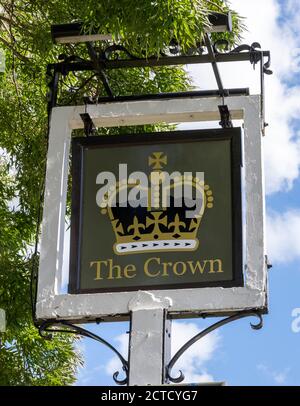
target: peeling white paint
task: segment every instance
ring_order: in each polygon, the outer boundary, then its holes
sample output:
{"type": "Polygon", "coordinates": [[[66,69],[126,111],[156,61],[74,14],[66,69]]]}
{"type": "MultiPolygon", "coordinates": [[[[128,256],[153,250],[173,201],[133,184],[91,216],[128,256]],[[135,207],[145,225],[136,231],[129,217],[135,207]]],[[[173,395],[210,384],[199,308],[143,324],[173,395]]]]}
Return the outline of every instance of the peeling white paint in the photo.
{"type": "Polygon", "coordinates": [[[128,310],[130,311],[134,311],[146,309],[148,310],[153,309],[168,309],[172,304],[172,299],[168,297],[156,297],[153,293],[146,291],[138,291],[130,300],[128,304],[128,310]]]}

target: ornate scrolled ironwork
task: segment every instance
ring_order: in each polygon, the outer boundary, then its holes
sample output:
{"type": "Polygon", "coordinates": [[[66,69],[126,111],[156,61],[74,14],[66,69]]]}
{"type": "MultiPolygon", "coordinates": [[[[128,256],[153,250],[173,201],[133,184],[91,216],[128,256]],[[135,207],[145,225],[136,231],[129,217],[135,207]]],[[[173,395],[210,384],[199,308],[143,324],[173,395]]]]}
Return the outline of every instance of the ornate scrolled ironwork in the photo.
{"type": "MultiPolygon", "coordinates": [[[[231,50],[229,41],[225,39],[216,40],[211,46],[216,54],[238,54],[244,52],[250,52],[250,63],[254,66],[263,58],[261,46],[258,42],[254,42],[250,45],[242,44],[231,50]]],[[[165,51],[160,53],[161,56],[180,56],[203,55],[205,52],[203,48],[207,46],[202,42],[198,42],[195,47],[193,47],[183,52],[177,40],[173,39],[165,51]]],[[[113,44],[104,49],[99,55],[99,60],[104,63],[111,60],[113,55],[115,55],[114,59],[122,61],[120,57],[120,53],[123,53],[127,59],[134,60],[142,59],[141,58],[129,52],[125,46],[116,44],[113,44]]],[[[267,61],[263,65],[263,72],[271,76],[272,72],[269,68],[271,63],[270,52],[267,57],[267,61]]],[[[149,56],[148,59],[156,58],[154,56],[149,56]]]]}
{"type": "MultiPolygon", "coordinates": [[[[250,54],[250,63],[254,66],[261,60],[263,60],[261,45],[257,42],[255,42],[250,45],[243,44],[237,47],[230,51],[230,53],[235,54],[233,53],[249,52],[250,54]]],[[[270,75],[273,73],[269,68],[271,63],[271,60],[270,53],[268,53],[268,57],[267,61],[263,64],[263,73],[270,75]]]]}
{"type": "Polygon", "coordinates": [[[102,52],[101,51],[100,58],[101,60],[105,60],[107,61],[113,59],[111,58],[114,54],[115,56],[114,60],[115,59],[119,59],[119,52],[123,52],[126,56],[127,58],[132,59],[139,59],[139,58],[128,51],[123,45],[114,44],[109,46],[102,52]]]}
{"type": "MultiPolygon", "coordinates": [[[[113,101],[122,95],[115,95],[113,89],[110,85],[110,77],[106,74],[113,69],[120,69],[185,65],[185,64],[208,63],[212,65],[218,88],[218,95],[223,98],[236,92],[234,90],[242,90],[242,94],[249,94],[248,89],[224,89],[221,76],[218,67],[218,63],[227,62],[249,61],[254,68],[260,62],[261,103],[262,133],[267,125],[265,121],[265,105],[264,74],[271,75],[270,65],[271,61],[270,52],[262,50],[259,42],[254,42],[250,45],[243,44],[231,50],[230,42],[225,39],[219,39],[212,44],[210,35],[206,34],[202,39],[195,41],[195,45],[187,49],[182,48],[179,41],[173,38],[167,46],[156,55],[147,55],[145,51],[140,49],[137,55],[129,51],[124,44],[108,44],[97,47],[91,42],[86,43],[90,59],[84,59],[75,55],[67,56],[63,54],[59,56],[59,62],[48,65],[47,72],[49,90],[48,95],[48,113],[49,117],[53,107],[57,106],[57,100],[61,99],[63,104],[76,103],[77,99],[89,99],[93,103],[97,103],[100,99],[113,101]],[[76,78],[75,72],[92,72],[92,76],[77,78],[81,81],[77,87],[67,85],[65,79],[71,71],[76,78]],[[82,95],[84,89],[96,76],[97,80],[94,84],[94,93],[91,97],[82,95]],[[98,85],[99,79],[103,85],[106,96],[99,97],[100,91],[98,85]]],[[[209,91],[210,94],[215,95],[215,91],[209,91]]]]}
{"type": "MultiPolygon", "coordinates": [[[[114,44],[109,46],[99,53],[99,61],[104,62],[112,60],[118,60],[122,61],[122,58],[120,58],[120,54],[124,53],[123,54],[126,58],[132,60],[138,60],[142,58],[133,54],[123,45],[114,44]]],[[[179,43],[174,39],[172,39],[168,47],[164,51],[160,51],[160,56],[166,57],[167,56],[171,57],[174,56],[181,56],[202,55],[204,52],[203,45],[199,41],[195,47],[190,48],[184,52],[182,52],[182,49],[179,43]]],[[[147,56],[148,59],[157,58],[157,55],[147,56]]]]}
{"type": "Polygon", "coordinates": [[[227,52],[230,48],[230,46],[229,41],[225,39],[220,39],[222,40],[218,40],[213,43],[212,46],[215,53],[218,54],[227,52]],[[223,50],[219,47],[223,47],[224,51],[223,50]]]}
{"type": "Polygon", "coordinates": [[[53,333],[64,333],[75,334],[95,340],[106,346],[112,350],[122,363],[122,368],[125,374],[125,379],[118,379],[119,371],[117,371],[113,374],[113,378],[116,384],[120,385],[124,385],[128,384],[128,380],[129,368],[128,363],[116,348],[104,339],[93,333],[77,325],[74,325],[68,322],[63,320],[59,321],[48,320],[43,322],[39,327],[39,332],[40,336],[47,340],[51,340],[53,336],[53,333]],[[58,327],[62,326],[66,328],[52,328],[56,326],[58,327]]]}
{"type": "Polygon", "coordinates": [[[208,327],[193,337],[178,350],[166,367],[166,380],[170,381],[174,383],[178,383],[182,382],[185,378],[183,373],[180,369],[178,378],[171,375],[171,371],[174,366],[178,360],[183,354],[189,348],[196,342],[211,332],[224,325],[237,320],[247,317],[253,316],[259,318],[259,322],[256,324],[250,323],[251,328],[255,330],[260,330],[263,326],[263,322],[262,315],[259,313],[251,311],[251,312],[245,311],[247,312],[240,312],[219,321],[208,327]]]}
{"type": "MultiPolygon", "coordinates": [[[[68,56],[64,54],[59,55],[59,62],[48,65],[47,71],[47,75],[49,79],[49,100],[48,109],[50,114],[51,109],[57,105],[58,91],[60,84],[65,84],[64,80],[70,72],[79,72],[90,71],[95,74],[102,82],[108,97],[112,99],[114,98],[113,92],[109,84],[109,78],[106,74],[110,69],[121,68],[156,66],[166,66],[178,65],[188,63],[212,63],[214,67],[215,76],[217,68],[216,62],[229,61],[249,60],[254,67],[260,60],[261,64],[261,75],[266,74],[271,74],[270,65],[270,53],[266,51],[262,51],[259,43],[255,42],[250,45],[243,44],[231,50],[230,42],[225,39],[220,39],[211,44],[211,38],[207,36],[206,40],[202,39],[195,41],[195,45],[186,50],[182,48],[179,41],[173,38],[167,46],[156,55],[148,55],[142,50],[136,55],[128,50],[124,44],[107,44],[101,47],[96,47],[91,43],[87,43],[90,59],[84,59],[76,55],[72,55],[68,56]],[[242,53],[248,54],[245,59],[240,57],[242,53]]],[[[220,95],[224,95],[223,89],[220,85],[221,81],[220,74],[217,79],[220,95]]],[[[93,75],[80,85],[80,89],[84,88],[94,76],[93,75]]],[[[74,102],[75,96],[78,92],[73,91],[73,85],[71,102],[74,102]]]]}

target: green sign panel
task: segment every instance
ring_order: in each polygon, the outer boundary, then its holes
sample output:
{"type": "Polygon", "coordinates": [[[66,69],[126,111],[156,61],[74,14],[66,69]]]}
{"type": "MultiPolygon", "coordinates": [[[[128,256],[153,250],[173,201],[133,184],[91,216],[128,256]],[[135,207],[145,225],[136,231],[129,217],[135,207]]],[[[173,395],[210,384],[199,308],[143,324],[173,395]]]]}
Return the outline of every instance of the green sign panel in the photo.
{"type": "Polygon", "coordinates": [[[69,293],[140,290],[145,289],[170,289],[219,286],[243,286],[242,255],[241,184],[241,130],[227,129],[186,131],[110,137],[102,136],[73,139],[72,156],[72,205],[70,271],[69,293]]]}

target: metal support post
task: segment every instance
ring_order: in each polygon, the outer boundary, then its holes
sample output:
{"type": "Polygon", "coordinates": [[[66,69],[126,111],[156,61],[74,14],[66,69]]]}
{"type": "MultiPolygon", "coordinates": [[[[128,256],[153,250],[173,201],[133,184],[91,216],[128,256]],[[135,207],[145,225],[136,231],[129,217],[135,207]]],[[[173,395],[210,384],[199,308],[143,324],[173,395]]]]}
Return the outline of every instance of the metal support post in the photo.
{"type": "Polygon", "coordinates": [[[131,325],[129,351],[129,385],[160,385],[165,383],[165,366],[169,362],[171,353],[171,336],[170,327],[171,321],[166,319],[167,309],[171,304],[168,298],[162,300],[149,292],[143,292],[139,291],[129,305],[131,313],[131,325]]]}

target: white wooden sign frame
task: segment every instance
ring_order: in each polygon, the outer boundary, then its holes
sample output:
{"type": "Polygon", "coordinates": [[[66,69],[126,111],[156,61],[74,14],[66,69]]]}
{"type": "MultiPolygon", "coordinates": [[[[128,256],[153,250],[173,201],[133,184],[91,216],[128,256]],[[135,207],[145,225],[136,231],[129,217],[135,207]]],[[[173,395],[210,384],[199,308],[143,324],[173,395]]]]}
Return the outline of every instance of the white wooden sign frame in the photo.
{"type": "Polygon", "coordinates": [[[174,317],[192,316],[202,314],[227,315],[237,311],[254,309],[265,312],[267,308],[267,271],[265,245],[265,211],[263,175],[261,121],[260,112],[260,96],[232,96],[225,99],[233,119],[241,119],[244,123],[244,155],[246,220],[245,287],[224,288],[220,287],[165,290],[159,290],[143,292],[138,291],[84,294],[73,295],[60,293],[62,273],[67,184],[68,180],[69,158],[71,136],[74,129],[83,128],[83,123],[79,114],[88,113],[97,127],[107,127],[148,124],[162,122],[174,122],[212,121],[220,119],[218,107],[221,102],[220,97],[187,97],[172,99],[163,99],[104,103],[96,105],[56,107],[52,110],[50,125],[45,197],[41,237],[37,303],[36,309],[38,320],[67,320],[79,322],[88,322],[96,319],[119,320],[129,318],[130,311],[153,306],[154,302],[167,311],[169,316],[174,317]]]}

